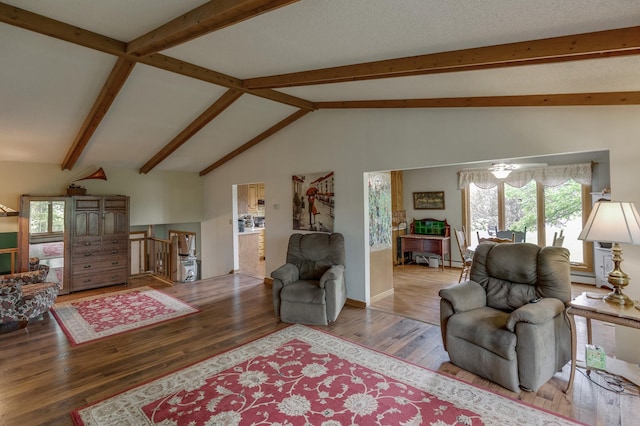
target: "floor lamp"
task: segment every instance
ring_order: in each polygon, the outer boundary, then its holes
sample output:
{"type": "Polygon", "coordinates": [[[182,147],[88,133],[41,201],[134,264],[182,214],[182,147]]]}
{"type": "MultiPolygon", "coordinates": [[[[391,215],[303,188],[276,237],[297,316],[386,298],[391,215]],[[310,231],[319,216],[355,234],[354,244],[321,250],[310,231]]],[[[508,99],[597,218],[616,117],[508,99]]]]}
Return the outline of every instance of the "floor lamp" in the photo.
{"type": "Polygon", "coordinates": [[[608,281],[613,287],[613,291],[604,297],[604,301],[618,305],[632,305],[635,303],[621,290],[629,284],[629,276],[621,270],[620,265],[623,259],[620,243],[635,244],[640,244],[640,216],[634,204],[629,202],[603,201],[596,203],[578,239],[588,241],[613,243],[612,252],[613,270],[608,273],[608,281]]]}

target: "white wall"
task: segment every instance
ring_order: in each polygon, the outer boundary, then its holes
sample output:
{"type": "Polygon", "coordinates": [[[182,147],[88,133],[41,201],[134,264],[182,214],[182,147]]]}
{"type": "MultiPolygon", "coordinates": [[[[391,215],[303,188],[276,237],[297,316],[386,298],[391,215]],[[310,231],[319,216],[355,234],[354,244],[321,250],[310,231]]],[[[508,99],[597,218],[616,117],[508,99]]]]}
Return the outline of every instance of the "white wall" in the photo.
{"type": "MultiPolygon", "coordinates": [[[[640,203],[640,192],[636,189],[640,175],[640,106],[618,107],[600,107],[501,108],[385,110],[320,110],[307,116],[206,176],[203,233],[203,277],[225,274],[232,268],[231,185],[248,182],[263,181],[266,187],[266,215],[269,219],[266,238],[268,274],[285,261],[287,240],[292,231],[291,194],[291,176],[300,173],[335,171],[335,231],[345,234],[347,253],[347,275],[348,297],[367,302],[365,225],[363,172],[406,169],[488,160],[601,150],[610,149],[612,197],[640,203]]],[[[625,255],[624,269],[633,277],[640,277],[640,247],[624,247],[625,255]]],[[[631,285],[627,292],[636,298],[640,298],[640,281],[631,285]]]]}

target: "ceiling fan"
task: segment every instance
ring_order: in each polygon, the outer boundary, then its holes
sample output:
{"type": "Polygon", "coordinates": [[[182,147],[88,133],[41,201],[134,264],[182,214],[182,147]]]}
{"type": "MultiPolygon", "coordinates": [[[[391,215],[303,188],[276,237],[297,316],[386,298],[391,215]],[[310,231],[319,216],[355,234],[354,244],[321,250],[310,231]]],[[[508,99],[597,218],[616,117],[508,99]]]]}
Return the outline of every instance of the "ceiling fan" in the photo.
{"type": "Polygon", "coordinates": [[[487,170],[491,173],[498,179],[504,179],[509,176],[510,173],[515,170],[543,167],[547,166],[547,163],[512,163],[500,162],[498,163],[492,163],[491,166],[483,168],[463,169],[464,170],[487,170]]]}

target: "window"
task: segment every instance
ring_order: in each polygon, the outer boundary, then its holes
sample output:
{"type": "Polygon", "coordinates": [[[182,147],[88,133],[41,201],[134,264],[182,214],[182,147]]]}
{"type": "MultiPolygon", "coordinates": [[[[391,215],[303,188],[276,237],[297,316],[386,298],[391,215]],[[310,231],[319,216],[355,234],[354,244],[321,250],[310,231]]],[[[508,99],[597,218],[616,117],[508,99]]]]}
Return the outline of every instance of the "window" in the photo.
{"type": "Polygon", "coordinates": [[[463,194],[465,217],[465,225],[471,232],[470,241],[477,244],[477,235],[494,235],[497,230],[508,230],[526,232],[526,242],[542,245],[552,245],[555,232],[564,231],[564,246],[570,250],[571,255],[570,259],[575,269],[591,269],[591,257],[587,253],[588,244],[577,239],[590,208],[590,164],[544,167],[539,171],[528,171],[519,174],[515,172],[506,179],[500,180],[493,178],[490,174],[476,171],[471,173],[460,172],[460,184],[463,194]]]}
{"type": "Polygon", "coordinates": [[[495,236],[495,231],[498,227],[499,218],[498,205],[498,187],[486,189],[482,189],[474,184],[468,186],[469,196],[469,224],[464,226],[471,231],[470,242],[475,246],[478,242],[478,234],[495,236]]]}
{"type": "Polygon", "coordinates": [[[48,200],[44,201],[30,201],[30,207],[29,228],[31,236],[44,236],[60,234],[64,234],[65,201],[57,201],[48,200]]]}

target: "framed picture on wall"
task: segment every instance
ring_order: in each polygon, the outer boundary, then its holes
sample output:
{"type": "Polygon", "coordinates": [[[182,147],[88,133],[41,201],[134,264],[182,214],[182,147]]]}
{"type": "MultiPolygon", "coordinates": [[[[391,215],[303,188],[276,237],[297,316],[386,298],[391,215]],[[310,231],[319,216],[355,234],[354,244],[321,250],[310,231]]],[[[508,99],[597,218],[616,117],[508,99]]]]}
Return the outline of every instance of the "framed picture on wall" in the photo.
{"type": "Polygon", "coordinates": [[[300,230],[333,233],[334,221],[334,172],[319,173],[300,175],[296,175],[292,176],[293,188],[293,230],[300,230]]]}
{"type": "Polygon", "coordinates": [[[441,210],[445,209],[445,195],[444,191],[437,191],[433,192],[413,192],[413,207],[415,210],[422,209],[437,209],[441,210]]]}

